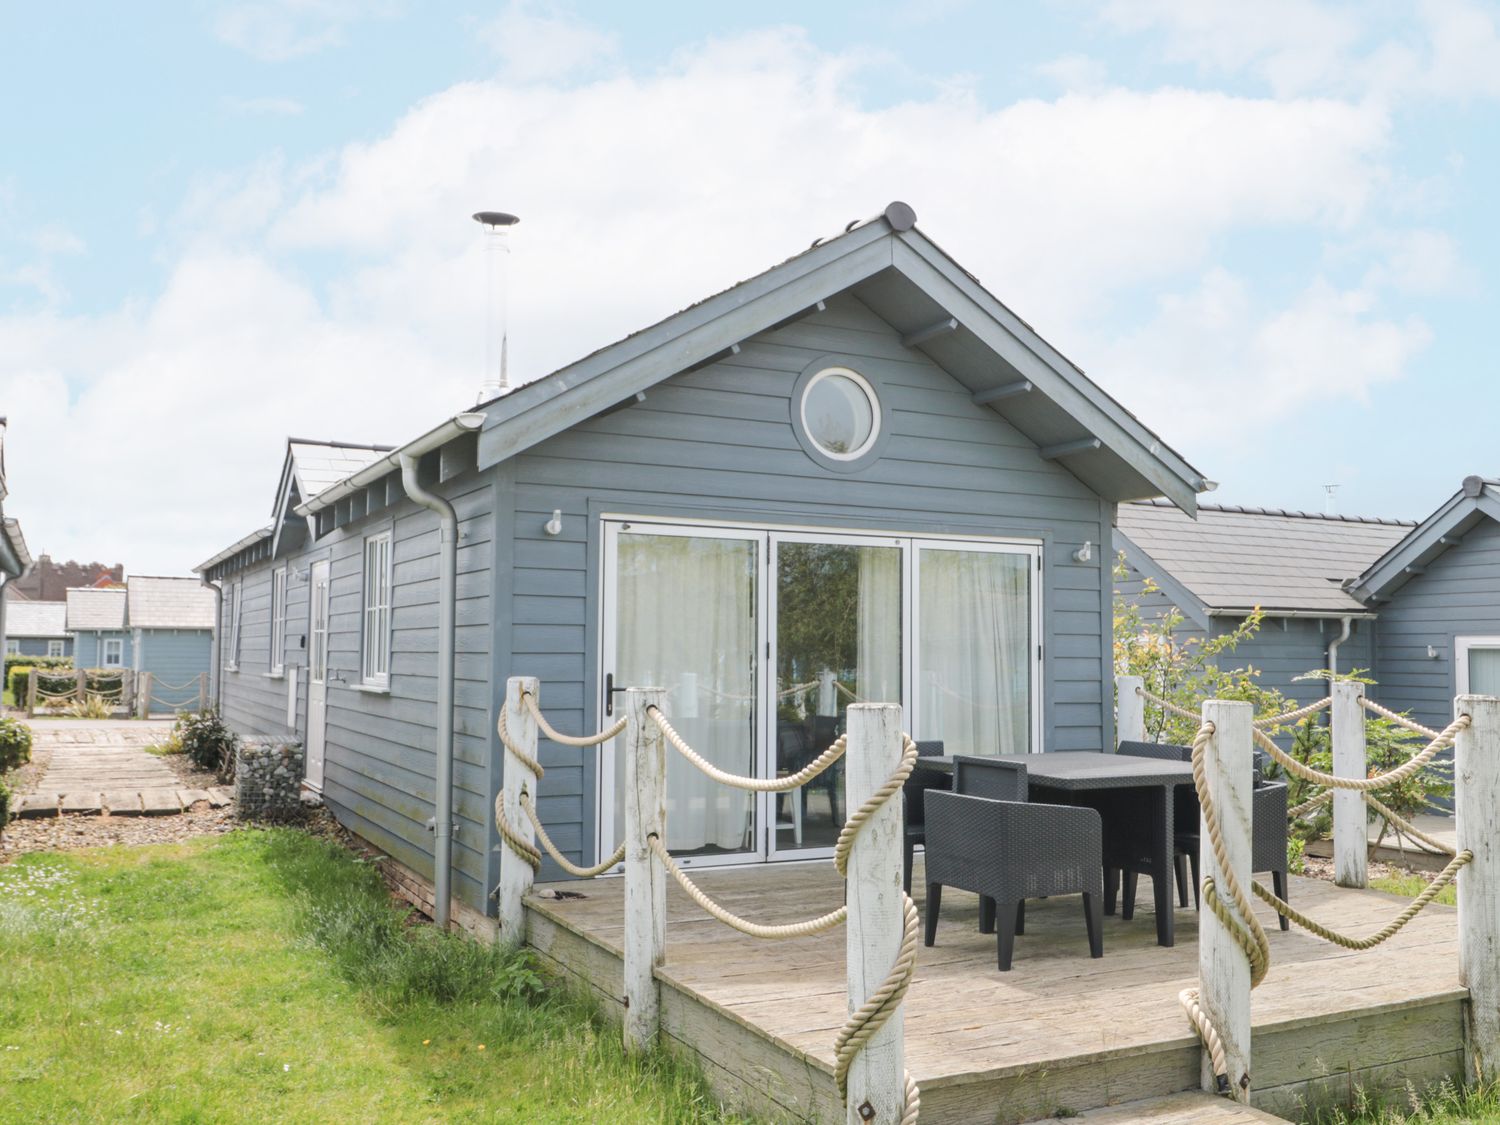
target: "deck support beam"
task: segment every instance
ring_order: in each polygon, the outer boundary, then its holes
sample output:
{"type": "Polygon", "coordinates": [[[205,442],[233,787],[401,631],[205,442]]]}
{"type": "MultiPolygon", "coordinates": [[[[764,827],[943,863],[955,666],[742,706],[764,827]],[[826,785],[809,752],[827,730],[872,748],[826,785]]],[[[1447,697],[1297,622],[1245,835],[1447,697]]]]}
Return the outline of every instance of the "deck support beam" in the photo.
{"type": "Polygon", "coordinates": [[[665,704],[665,691],[660,688],[628,688],[627,697],[628,725],[625,778],[625,831],[624,1032],[625,1049],[634,1052],[649,1050],[656,1041],[660,1019],[660,1000],[655,971],[665,960],[666,920],[666,870],[649,845],[652,836],[667,841],[665,801],[666,785],[665,737],[648,712],[665,704]]]}
{"type": "Polygon", "coordinates": [[[1472,723],[1455,738],[1455,824],[1458,850],[1471,850],[1474,859],[1457,874],[1460,983],[1467,988],[1465,1051],[1467,1076],[1471,1082],[1493,1084],[1500,1076],[1500,812],[1494,800],[1500,789],[1500,700],[1488,696],[1464,695],[1455,699],[1455,715],[1470,714],[1472,723]]]}
{"type": "MultiPolygon", "coordinates": [[[[530,892],[535,874],[530,865],[507,844],[502,841],[497,906],[500,941],[513,947],[520,947],[525,941],[524,897],[530,892]]],[[[535,802],[536,779],[506,744],[502,744],[502,780],[501,799],[506,822],[518,836],[534,844],[534,827],[520,804],[523,791],[535,802]]],[[[534,716],[523,703],[522,694],[530,691],[540,704],[540,687],[538,678],[514,676],[508,679],[504,706],[508,740],[536,761],[537,755],[538,731],[534,716]]]]}
{"type": "Polygon", "coordinates": [[[1033,382],[1025,379],[977,392],[971,395],[971,401],[976,405],[984,405],[1004,399],[1026,394],[1033,390],[1033,382]]]}
{"type": "Polygon", "coordinates": [[[1117,675],[1116,680],[1116,745],[1124,741],[1146,742],[1145,721],[1145,699],[1140,693],[1144,687],[1144,680],[1141,676],[1117,675]]]}
{"type": "MultiPolygon", "coordinates": [[[[1364,888],[1368,886],[1367,861],[1368,846],[1366,806],[1362,792],[1335,788],[1332,803],[1335,883],[1343,887],[1364,888]]],[[[1366,728],[1361,700],[1364,695],[1364,684],[1336,680],[1332,685],[1331,733],[1333,774],[1340,777],[1360,779],[1367,777],[1366,728]]]]}
{"type": "MultiPolygon", "coordinates": [[[[856,1012],[881,985],[899,955],[903,932],[902,845],[904,814],[899,792],[864,823],[856,836],[847,865],[847,932],[848,1012],[856,1012]]],[[[899,1006],[854,1059],[848,1074],[846,1125],[895,1125],[901,1118],[904,1099],[904,1017],[899,1006]]],[[[854,811],[873,795],[899,767],[903,748],[900,707],[892,704],[852,704],[848,709],[848,743],[846,755],[846,810],[854,811]]]]}
{"type": "MultiPolygon", "coordinates": [[[[1253,707],[1250,703],[1210,699],[1203,702],[1203,720],[1216,728],[1205,749],[1205,778],[1209,797],[1216,809],[1227,862],[1248,895],[1251,882],[1251,819],[1253,772],[1252,734],[1253,707]]],[[[1199,977],[1200,1003],[1223,1041],[1228,1078],[1234,1096],[1241,1101],[1249,1100],[1251,1065],[1251,967],[1243,949],[1213,911],[1204,908],[1199,914],[1199,977]]],[[[1203,878],[1212,879],[1222,899],[1230,900],[1226,879],[1211,845],[1207,823],[1201,824],[1203,878]]],[[[1201,1069],[1202,1089],[1218,1092],[1211,1056],[1205,1049],[1201,1069]]]]}

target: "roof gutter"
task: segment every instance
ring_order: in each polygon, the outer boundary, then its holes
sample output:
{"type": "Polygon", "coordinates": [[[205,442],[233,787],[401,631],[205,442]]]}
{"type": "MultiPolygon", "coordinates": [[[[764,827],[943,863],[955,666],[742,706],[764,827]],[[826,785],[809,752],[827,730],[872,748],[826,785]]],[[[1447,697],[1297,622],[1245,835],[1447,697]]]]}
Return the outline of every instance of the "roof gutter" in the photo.
{"type": "MultiPolygon", "coordinates": [[[[303,516],[311,516],[375,482],[395,470],[401,469],[405,458],[419,458],[467,432],[477,431],[486,420],[486,413],[477,411],[458,414],[409,443],[397,449],[346,478],[330,486],[296,507],[294,512],[303,516]]],[[[408,488],[408,496],[417,499],[408,488]]]]}
{"type": "Polygon", "coordinates": [[[1263,607],[1252,607],[1248,608],[1210,608],[1207,612],[1209,617],[1245,617],[1258,610],[1264,618],[1294,618],[1349,621],[1354,620],[1376,620],[1379,614],[1365,611],[1352,612],[1341,610],[1299,610],[1267,609],[1263,607]]]}
{"type": "Polygon", "coordinates": [[[272,531],[271,527],[264,527],[253,532],[193,568],[194,573],[201,575],[206,571],[252,545],[263,540],[271,537],[272,531]]]}

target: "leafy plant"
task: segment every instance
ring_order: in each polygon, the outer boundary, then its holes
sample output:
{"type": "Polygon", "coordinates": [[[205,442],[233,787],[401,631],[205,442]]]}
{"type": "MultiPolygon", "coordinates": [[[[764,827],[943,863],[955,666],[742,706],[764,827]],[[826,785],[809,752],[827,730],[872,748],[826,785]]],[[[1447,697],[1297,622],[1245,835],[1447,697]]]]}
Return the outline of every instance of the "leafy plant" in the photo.
{"type": "MultiPolygon", "coordinates": [[[[1240,667],[1224,667],[1239,645],[1257,633],[1264,618],[1258,607],[1235,629],[1219,636],[1192,635],[1180,632],[1187,618],[1174,606],[1156,616],[1143,611],[1139,602],[1116,589],[1114,603],[1114,661],[1116,673],[1141,677],[1148,692],[1195,712],[1203,699],[1213,698],[1251,702],[1258,720],[1295,708],[1297,702],[1258,682],[1260,671],[1248,663],[1240,667]]],[[[1182,745],[1190,745],[1199,725],[1198,720],[1177,715],[1148,701],[1145,708],[1146,740],[1182,745]]],[[[1126,580],[1128,573],[1123,554],[1117,558],[1114,573],[1116,583],[1126,580]]],[[[1148,597],[1161,591],[1147,578],[1140,593],[1148,597]]]]}
{"type": "MultiPolygon", "coordinates": [[[[35,668],[54,670],[71,669],[75,666],[72,656],[57,657],[17,654],[12,654],[5,657],[4,666],[5,683],[14,694],[17,686],[16,673],[22,670],[27,672],[35,668]]],[[[14,698],[21,699],[22,695],[16,694],[14,698]]],[[[21,686],[24,692],[24,679],[21,686]]]]}
{"type": "Polygon", "coordinates": [[[198,713],[183,713],[178,716],[170,737],[179,744],[195,765],[201,769],[218,771],[222,776],[233,764],[237,743],[236,735],[224,722],[216,710],[211,708],[198,713]]]}
{"type": "Polygon", "coordinates": [[[14,719],[0,718],[0,773],[15,769],[31,760],[32,752],[32,735],[29,727],[14,719]]]}
{"type": "Polygon", "coordinates": [[[107,719],[114,713],[115,705],[106,695],[90,691],[85,693],[83,698],[71,701],[63,707],[63,713],[70,717],[90,719],[107,719]]]}
{"type": "Polygon", "coordinates": [[[2,778],[0,781],[0,831],[9,823],[11,817],[12,791],[2,778]]]}

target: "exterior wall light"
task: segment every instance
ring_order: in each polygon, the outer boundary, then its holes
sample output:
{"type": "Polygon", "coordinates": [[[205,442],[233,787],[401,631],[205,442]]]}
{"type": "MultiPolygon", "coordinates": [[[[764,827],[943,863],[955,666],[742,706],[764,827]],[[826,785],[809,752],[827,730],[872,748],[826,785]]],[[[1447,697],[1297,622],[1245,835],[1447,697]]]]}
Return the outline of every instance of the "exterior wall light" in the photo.
{"type": "Polygon", "coordinates": [[[551,519],[545,524],[544,531],[550,536],[557,536],[561,534],[562,528],[562,514],[560,508],[553,512],[551,519]]]}
{"type": "Polygon", "coordinates": [[[1071,556],[1074,561],[1080,563],[1086,563],[1090,561],[1092,557],[1092,541],[1086,540],[1082,546],[1073,552],[1071,556]]]}

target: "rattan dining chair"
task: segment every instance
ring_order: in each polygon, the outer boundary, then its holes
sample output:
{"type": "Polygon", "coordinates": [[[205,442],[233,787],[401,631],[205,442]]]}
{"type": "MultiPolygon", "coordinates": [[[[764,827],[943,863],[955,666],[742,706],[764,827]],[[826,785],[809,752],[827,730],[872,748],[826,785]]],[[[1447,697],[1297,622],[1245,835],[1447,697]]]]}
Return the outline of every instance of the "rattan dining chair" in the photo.
{"type": "Polygon", "coordinates": [[[925,845],[925,793],[933,789],[946,790],[950,788],[950,777],[941,771],[922,767],[921,758],[940,757],[944,752],[944,743],[939,740],[916,741],[919,762],[903,784],[904,808],[903,862],[903,886],[908,895],[911,890],[915,846],[919,844],[925,845]]]}
{"type": "MultiPolygon", "coordinates": [[[[924,943],[934,945],[943,887],[954,887],[981,895],[981,916],[987,913],[997,935],[997,960],[1000,971],[1011,969],[1016,934],[1024,932],[1023,904],[1026,899],[1081,893],[1091,956],[1103,957],[1102,924],[1103,877],[1100,862],[1102,843],[1100,818],[1093,809],[1041,804],[932,790],[925,794],[926,832],[926,890],[924,943]]],[[[998,771],[965,770],[967,782],[981,776],[984,783],[999,779],[998,771]]],[[[955,784],[961,776],[955,759],[955,784]]],[[[1024,787],[1024,768],[1019,780],[1024,787]]]]}

